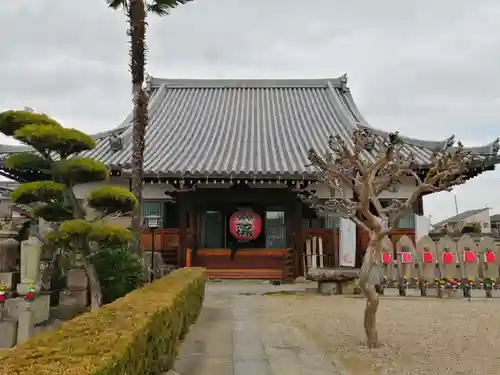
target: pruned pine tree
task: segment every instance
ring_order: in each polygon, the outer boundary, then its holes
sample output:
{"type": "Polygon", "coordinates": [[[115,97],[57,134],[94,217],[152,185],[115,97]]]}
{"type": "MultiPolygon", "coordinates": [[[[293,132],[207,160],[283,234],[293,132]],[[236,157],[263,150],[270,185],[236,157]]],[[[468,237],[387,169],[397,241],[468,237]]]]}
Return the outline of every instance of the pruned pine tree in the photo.
{"type": "Polygon", "coordinates": [[[132,226],[133,240],[131,247],[136,254],[141,252],[140,243],[141,223],[142,187],[144,171],[143,172],[146,127],[148,123],[148,97],[144,85],[146,65],[146,44],[147,12],[162,16],[168,15],[173,8],[192,0],[156,0],[152,1],[140,0],[105,0],[111,9],[123,9],[127,16],[129,25],[127,33],[130,38],[130,69],[132,80],[133,104],[133,139],[131,169],[132,174],[131,181],[132,191],[137,198],[139,204],[132,214],[132,226]]]}
{"type": "Polygon", "coordinates": [[[358,226],[369,233],[370,239],[364,256],[360,273],[359,285],[367,300],[364,316],[364,326],[368,347],[375,347],[379,344],[376,327],[376,315],[379,303],[379,296],[370,276],[379,263],[382,239],[396,228],[400,219],[408,213],[419,196],[425,193],[449,190],[454,186],[463,183],[467,172],[480,161],[479,156],[466,151],[459,141],[455,147],[452,137],[443,148],[433,152],[432,162],[424,169],[416,164],[413,155],[404,155],[401,151],[402,142],[397,133],[390,133],[382,143],[376,142],[379,152],[375,151],[375,138],[368,130],[359,128],[353,131],[349,144],[339,136],[329,138],[329,151],[323,156],[311,149],[308,156],[312,166],[319,170],[319,179],[330,188],[332,198],[323,202],[316,195],[302,194],[303,198],[321,215],[327,213],[352,220],[358,226]],[[390,206],[383,207],[379,198],[382,192],[392,189],[401,182],[402,177],[411,177],[414,181],[414,187],[410,196],[404,200],[394,200],[390,206]]]}
{"type": "Polygon", "coordinates": [[[75,185],[91,182],[106,181],[109,176],[108,168],[102,163],[91,158],[76,156],[80,153],[95,148],[95,142],[91,137],[75,129],[66,128],[44,114],[40,114],[27,111],[7,111],[0,114],[0,131],[31,147],[31,151],[13,154],[4,161],[4,168],[19,176],[27,176],[31,182],[22,183],[10,196],[15,203],[34,206],[33,216],[54,223],[57,228],[41,239],[55,245],[69,257],[76,255],[80,259],[89,279],[92,310],[101,306],[102,297],[100,283],[92,262],[92,256],[101,248],[122,246],[132,242],[132,235],[130,231],[119,226],[107,223],[104,218],[111,215],[128,215],[138,206],[135,196],[127,190],[116,186],[104,186],[92,190],[84,201],[78,200],[74,192],[75,185]],[[87,216],[86,205],[99,213],[90,221],[87,216]]]}

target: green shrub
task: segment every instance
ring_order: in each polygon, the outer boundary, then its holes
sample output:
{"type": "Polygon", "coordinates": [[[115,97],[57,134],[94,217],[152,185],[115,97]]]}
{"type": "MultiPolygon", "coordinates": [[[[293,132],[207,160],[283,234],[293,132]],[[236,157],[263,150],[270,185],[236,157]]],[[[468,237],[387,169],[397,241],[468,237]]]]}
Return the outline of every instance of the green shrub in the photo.
{"type": "Polygon", "coordinates": [[[23,152],[19,153],[13,154],[7,158],[4,162],[5,167],[9,169],[13,169],[21,171],[46,170],[50,170],[51,166],[49,161],[41,156],[32,152],[23,152]]]}
{"type": "Polygon", "coordinates": [[[18,130],[27,125],[34,124],[47,125],[51,125],[57,127],[62,127],[59,123],[51,118],[45,114],[38,113],[34,113],[29,111],[13,111],[11,110],[0,113],[0,131],[4,134],[8,136],[12,136],[18,130]]]}
{"type": "Polygon", "coordinates": [[[60,178],[70,184],[79,184],[91,181],[104,181],[108,179],[109,175],[109,169],[101,162],[90,158],[82,157],[72,157],[74,158],[61,160],[54,164],[54,176],[60,178]]]}
{"type": "Polygon", "coordinates": [[[159,374],[172,368],[176,357],[179,345],[188,331],[188,326],[195,322],[201,309],[205,291],[206,273],[204,269],[185,268],[176,271],[97,310],[79,316],[74,319],[64,323],[54,331],[40,333],[25,343],[0,354],[0,374],[33,375],[132,375],[159,374]]]}
{"type": "Polygon", "coordinates": [[[58,222],[66,220],[71,220],[73,217],[72,209],[68,206],[64,206],[58,203],[45,203],[47,204],[42,204],[38,206],[34,209],[34,217],[40,217],[49,222],[58,222]]]}
{"type": "Polygon", "coordinates": [[[96,269],[101,286],[103,301],[104,305],[122,297],[136,289],[140,286],[141,282],[143,266],[141,259],[135,254],[124,248],[112,248],[101,250],[92,257],[92,262],[96,269]]]}
{"type": "Polygon", "coordinates": [[[121,213],[125,214],[133,211],[137,207],[138,203],[135,195],[126,189],[118,186],[106,186],[98,188],[92,190],[87,198],[87,203],[89,207],[106,214],[117,213],[121,213]]]}
{"type": "Polygon", "coordinates": [[[24,143],[33,147],[39,151],[54,151],[58,153],[63,157],[95,148],[95,141],[88,135],[75,129],[68,128],[64,128],[60,126],[33,124],[29,124],[15,131],[14,135],[16,139],[24,143]]]}
{"type": "Polygon", "coordinates": [[[15,203],[24,204],[28,204],[36,202],[52,203],[54,201],[63,201],[64,197],[64,191],[65,185],[51,181],[36,181],[34,182],[25,183],[19,186],[12,192],[11,197],[15,203]]]}
{"type": "Polygon", "coordinates": [[[120,247],[127,244],[131,242],[133,238],[131,231],[120,226],[119,225],[107,223],[103,221],[99,221],[92,224],[92,229],[89,235],[89,240],[99,243],[101,247],[120,247]]]}

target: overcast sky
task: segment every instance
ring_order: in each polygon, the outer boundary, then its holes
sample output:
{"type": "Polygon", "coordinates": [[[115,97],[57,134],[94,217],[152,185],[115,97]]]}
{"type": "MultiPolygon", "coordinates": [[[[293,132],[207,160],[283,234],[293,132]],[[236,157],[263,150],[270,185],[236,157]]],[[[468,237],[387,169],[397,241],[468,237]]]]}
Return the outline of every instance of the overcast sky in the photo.
{"type": "MultiPolygon", "coordinates": [[[[440,141],[453,133],[467,145],[487,144],[500,134],[500,2],[496,0],[471,1],[467,0],[356,0],[198,0],[173,11],[169,17],[151,19],[148,34],[149,50],[148,70],[153,76],[197,78],[281,77],[286,78],[335,77],[348,72],[350,88],[363,115],[372,126],[388,130],[400,130],[404,135],[440,141]]],[[[66,125],[92,133],[117,126],[131,110],[125,16],[121,13],[108,10],[105,0],[70,1],[66,0],[1,1],[0,10],[0,110],[29,106],[52,115],[66,125]]],[[[456,189],[459,211],[488,206],[500,214],[500,171],[486,173],[456,189]]],[[[432,215],[433,222],[455,214],[453,193],[439,193],[425,199],[425,213],[432,215]]],[[[1,137],[0,142],[10,142],[1,137]]]]}

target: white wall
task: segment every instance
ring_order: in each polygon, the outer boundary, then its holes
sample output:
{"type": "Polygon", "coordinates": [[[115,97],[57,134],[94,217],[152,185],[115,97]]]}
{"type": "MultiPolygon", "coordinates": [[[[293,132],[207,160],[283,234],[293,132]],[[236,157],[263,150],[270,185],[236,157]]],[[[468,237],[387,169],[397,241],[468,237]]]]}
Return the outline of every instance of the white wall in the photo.
{"type": "Polygon", "coordinates": [[[417,242],[424,236],[429,234],[429,230],[431,226],[430,220],[429,218],[425,216],[415,215],[415,241],[417,242]]]}
{"type": "MultiPolygon", "coordinates": [[[[85,199],[89,195],[90,191],[96,188],[104,186],[111,186],[109,185],[119,186],[129,191],[129,180],[125,178],[120,178],[114,177],[105,182],[101,182],[84,184],[78,185],[74,187],[75,196],[79,199],[85,199]]],[[[145,184],[143,190],[143,199],[166,199],[167,195],[164,193],[172,186],[168,184],[145,184]]]]}

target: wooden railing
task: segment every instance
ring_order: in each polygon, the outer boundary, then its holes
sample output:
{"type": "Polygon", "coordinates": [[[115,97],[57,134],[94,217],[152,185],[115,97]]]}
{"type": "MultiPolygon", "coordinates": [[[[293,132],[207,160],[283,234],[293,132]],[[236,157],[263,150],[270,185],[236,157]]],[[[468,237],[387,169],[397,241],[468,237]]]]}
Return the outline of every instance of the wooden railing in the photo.
{"type": "MultiPolygon", "coordinates": [[[[155,252],[161,253],[165,263],[169,265],[180,266],[178,263],[179,239],[179,229],[161,229],[154,232],[154,246],[155,252]]],[[[141,232],[141,245],[143,250],[148,251],[152,251],[153,237],[152,233],[148,231],[141,232]]],[[[188,231],[188,237],[190,234],[188,231]]]]}

